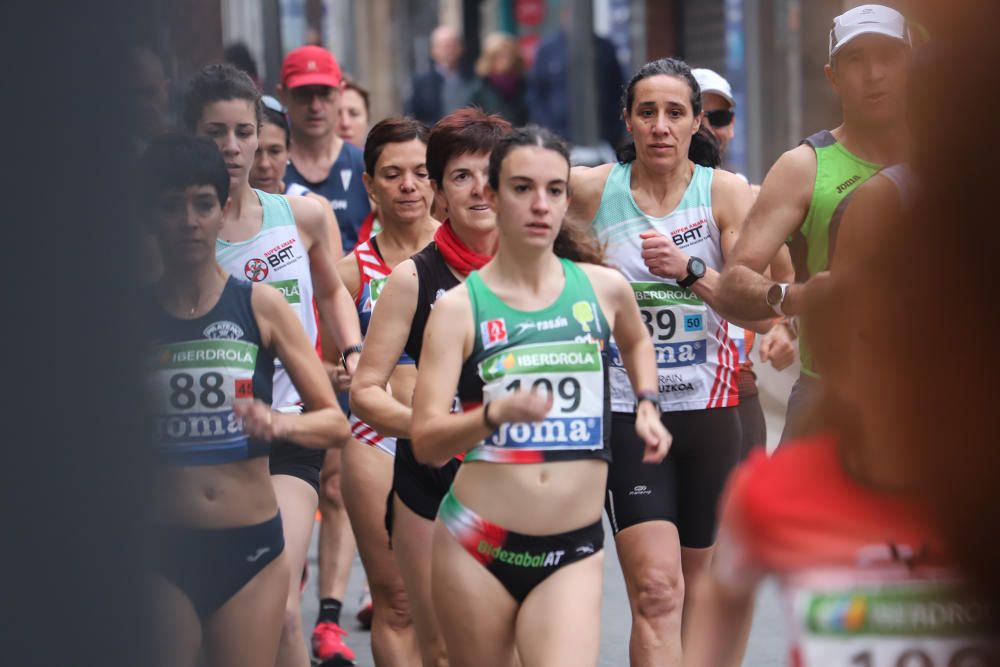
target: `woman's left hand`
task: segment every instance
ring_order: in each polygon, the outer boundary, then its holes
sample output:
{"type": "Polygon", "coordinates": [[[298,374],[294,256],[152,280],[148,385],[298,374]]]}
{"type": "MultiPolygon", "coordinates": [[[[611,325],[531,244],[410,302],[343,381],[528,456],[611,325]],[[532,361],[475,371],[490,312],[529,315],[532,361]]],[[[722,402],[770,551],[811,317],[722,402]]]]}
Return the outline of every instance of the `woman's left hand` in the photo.
{"type": "Polygon", "coordinates": [[[672,443],[672,436],[662,423],[658,409],[647,401],[641,401],[637,407],[635,428],[637,434],[645,444],[645,449],[642,462],[655,464],[661,462],[666,456],[672,443]]]}
{"type": "Polygon", "coordinates": [[[677,281],[687,277],[689,257],[679,249],[671,239],[651,230],[639,234],[642,240],[642,258],[650,272],[659,277],[677,281]]]}
{"type": "Polygon", "coordinates": [[[233,408],[234,414],[243,420],[243,428],[248,437],[267,442],[283,438],[286,431],[285,421],[289,416],[272,410],[269,406],[259,399],[251,400],[242,399],[235,402],[233,408]]]}

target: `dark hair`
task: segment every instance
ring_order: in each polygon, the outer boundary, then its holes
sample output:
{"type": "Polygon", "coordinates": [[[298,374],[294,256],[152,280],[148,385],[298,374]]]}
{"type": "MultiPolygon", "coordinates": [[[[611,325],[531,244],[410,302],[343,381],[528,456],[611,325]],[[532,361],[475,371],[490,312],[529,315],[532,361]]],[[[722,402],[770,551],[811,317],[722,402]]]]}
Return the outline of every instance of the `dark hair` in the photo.
{"type": "Polygon", "coordinates": [[[194,75],[184,96],[182,116],[185,127],[194,132],[206,106],[215,102],[231,100],[247,100],[254,107],[258,128],[262,120],[262,113],[259,92],[256,85],[247,73],[229,64],[213,64],[205,67],[194,75]]]}
{"type": "MultiPolygon", "coordinates": [[[[672,58],[662,58],[643,65],[628,82],[622,98],[622,107],[626,115],[631,114],[634,101],[635,87],[641,80],[660,75],[671,76],[685,81],[691,89],[690,101],[693,115],[698,116],[702,111],[701,89],[690,68],[683,60],[672,58]]],[[[691,139],[688,156],[692,161],[703,166],[715,167],[721,164],[721,155],[717,141],[713,140],[707,128],[701,128],[691,139]]],[[[635,141],[627,141],[616,150],[618,161],[623,164],[634,161],[636,157],[635,141]]]]}
{"type": "Polygon", "coordinates": [[[365,171],[370,177],[374,175],[376,165],[386,144],[407,142],[415,139],[419,140],[426,145],[428,141],[428,129],[424,124],[410,117],[393,116],[382,120],[372,127],[367,137],[364,148],[365,171]]]}
{"type": "Polygon", "coordinates": [[[226,47],[223,53],[223,58],[224,62],[232,65],[245,72],[255,80],[259,78],[256,62],[249,49],[245,43],[240,41],[233,43],[226,47]]]}
{"type": "Polygon", "coordinates": [[[264,122],[275,126],[282,130],[285,136],[285,145],[287,149],[290,145],[290,134],[289,127],[286,116],[282,113],[276,111],[268,107],[264,106],[262,110],[264,122]]]}
{"type": "MultiPolygon", "coordinates": [[[[522,147],[537,147],[556,152],[567,161],[567,181],[571,164],[568,146],[561,138],[547,129],[534,125],[529,125],[525,127],[514,129],[511,133],[500,139],[490,156],[489,171],[489,185],[495,191],[499,190],[500,171],[504,160],[514,149],[522,147]]],[[[576,262],[603,264],[603,249],[594,238],[567,224],[564,220],[553,247],[553,252],[558,256],[576,262]]]]}
{"type": "Polygon", "coordinates": [[[346,75],[343,79],[342,90],[353,90],[362,98],[366,113],[370,116],[370,92],[356,80],[346,75]]]}
{"type": "Polygon", "coordinates": [[[229,195],[229,175],[223,158],[215,143],[206,138],[176,133],[170,133],[154,138],[142,156],[140,164],[141,183],[145,201],[150,202],[159,196],[164,190],[185,188],[198,185],[212,185],[215,189],[220,205],[224,205],[229,195]]]}
{"type": "Polygon", "coordinates": [[[427,165],[430,178],[440,186],[443,179],[445,166],[452,158],[467,154],[491,153],[502,138],[511,132],[512,125],[498,114],[488,114],[476,107],[466,107],[453,112],[436,123],[430,132],[427,147],[427,165]]]}

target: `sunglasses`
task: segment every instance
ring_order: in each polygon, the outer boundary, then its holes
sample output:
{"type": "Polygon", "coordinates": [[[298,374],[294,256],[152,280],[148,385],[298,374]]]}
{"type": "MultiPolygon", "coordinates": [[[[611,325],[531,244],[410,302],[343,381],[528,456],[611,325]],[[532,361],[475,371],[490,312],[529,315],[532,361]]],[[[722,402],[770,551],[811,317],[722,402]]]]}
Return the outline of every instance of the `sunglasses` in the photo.
{"type": "Polygon", "coordinates": [[[735,115],[735,111],[732,109],[717,109],[719,110],[707,111],[704,114],[711,126],[718,128],[726,127],[733,122],[735,115]]]}
{"type": "Polygon", "coordinates": [[[269,95],[265,95],[261,97],[261,101],[264,107],[283,115],[286,113],[286,109],[282,105],[279,100],[269,95]]]}

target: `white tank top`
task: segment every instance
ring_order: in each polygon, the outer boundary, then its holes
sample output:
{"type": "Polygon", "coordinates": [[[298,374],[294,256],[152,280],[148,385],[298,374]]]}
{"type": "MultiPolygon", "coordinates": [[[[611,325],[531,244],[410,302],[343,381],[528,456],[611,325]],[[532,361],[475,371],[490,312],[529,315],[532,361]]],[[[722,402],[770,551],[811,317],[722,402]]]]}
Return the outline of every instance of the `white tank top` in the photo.
{"type": "MultiPolygon", "coordinates": [[[[284,196],[271,194],[254,189],[263,207],[263,223],[260,231],[252,238],[242,242],[233,243],[217,240],[216,257],[222,267],[238,279],[267,283],[280,290],[299,318],[310,341],[319,353],[318,313],[315,303],[308,254],[299,234],[288,201],[284,196]]],[[[276,358],[273,386],[273,406],[280,409],[301,404],[301,399],[284,368],[276,358]]]]}
{"type": "MultiPolygon", "coordinates": [[[[591,224],[600,242],[606,244],[607,262],[621,271],[631,284],[656,350],[660,406],[664,412],[734,406],[738,404],[737,374],[738,352],[728,333],[727,322],[692,292],[650,272],[641,258],[642,231],[654,230],[669,238],[688,255],[701,258],[708,267],[721,271],[723,267],[720,232],[712,213],[711,190],[714,170],[696,165],[691,181],[676,209],[664,217],[649,216],[640,210],[631,193],[631,163],[614,165],[608,177],[597,214],[591,224]]],[[[635,412],[635,397],[616,346],[612,341],[610,374],[612,411],[635,412]]]]}

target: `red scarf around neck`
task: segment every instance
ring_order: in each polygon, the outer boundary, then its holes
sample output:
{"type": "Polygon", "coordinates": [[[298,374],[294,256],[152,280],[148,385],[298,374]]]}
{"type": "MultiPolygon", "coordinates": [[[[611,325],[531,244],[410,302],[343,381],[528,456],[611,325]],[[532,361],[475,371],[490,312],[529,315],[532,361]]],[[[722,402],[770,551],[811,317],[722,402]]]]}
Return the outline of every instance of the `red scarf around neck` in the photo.
{"type": "Polygon", "coordinates": [[[449,219],[446,219],[436,230],[434,240],[441,254],[449,266],[463,276],[468,275],[471,271],[481,269],[492,257],[488,255],[481,255],[470,249],[455,233],[449,219]]]}

